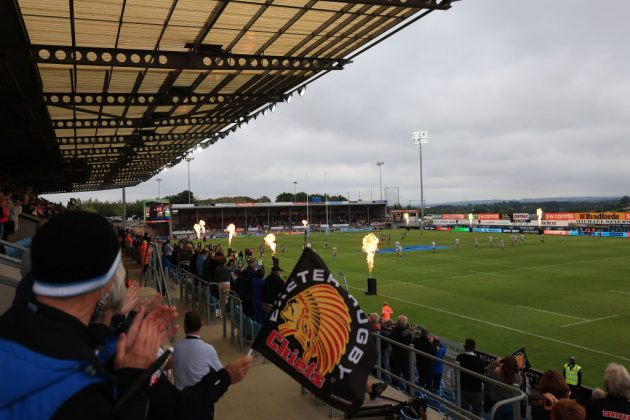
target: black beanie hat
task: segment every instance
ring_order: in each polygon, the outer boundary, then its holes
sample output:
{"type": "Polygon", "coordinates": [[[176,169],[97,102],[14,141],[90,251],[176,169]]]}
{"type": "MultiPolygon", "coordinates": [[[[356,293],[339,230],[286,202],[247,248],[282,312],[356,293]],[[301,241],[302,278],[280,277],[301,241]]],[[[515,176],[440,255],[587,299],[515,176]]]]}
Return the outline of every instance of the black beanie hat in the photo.
{"type": "Polygon", "coordinates": [[[32,273],[35,280],[33,289],[36,294],[52,297],[64,297],[80,295],[103,287],[113,276],[121,261],[118,242],[115,231],[106,219],[98,214],[79,211],[70,211],[53,217],[44,225],[34,237],[31,249],[32,273]]]}

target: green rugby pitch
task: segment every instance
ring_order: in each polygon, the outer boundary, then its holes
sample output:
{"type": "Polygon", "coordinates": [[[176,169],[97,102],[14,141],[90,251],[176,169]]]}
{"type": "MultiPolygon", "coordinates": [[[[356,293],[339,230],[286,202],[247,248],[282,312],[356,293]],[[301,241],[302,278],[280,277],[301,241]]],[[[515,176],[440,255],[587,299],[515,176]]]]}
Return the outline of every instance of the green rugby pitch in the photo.
{"type": "MultiPolygon", "coordinates": [[[[417,231],[410,231],[401,244],[405,246],[430,245],[432,241],[447,248],[432,254],[430,250],[405,252],[401,258],[394,253],[376,254],[373,275],[378,280],[378,296],[364,295],[368,276],[365,255],[361,253],[362,233],[313,234],[311,240],[313,249],[320,254],[336,277],[342,271],[346,276],[352,293],[366,312],[379,312],[383,302],[388,301],[394,310],[394,316],[405,313],[411,323],[428,327],[432,334],[461,342],[467,337],[475,338],[479,349],[502,356],[524,346],[533,366],[542,370],[553,368],[559,371],[570,356],[575,356],[583,369],[583,383],[593,386],[602,386],[605,366],[612,360],[630,367],[630,240],[621,238],[559,237],[546,236],[542,245],[537,235],[525,235],[525,242],[512,247],[509,234],[498,234],[425,231],[421,237],[417,231]],[[498,249],[498,241],[502,237],[505,241],[505,252],[498,249]],[[487,245],[490,234],[494,239],[494,248],[487,245]],[[336,245],[338,249],[337,257],[332,257],[331,250],[336,245]],[[479,248],[472,247],[475,235],[479,240],[479,248]],[[455,238],[461,238],[459,249],[454,246],[455,238]],[[323,240],[328,240],[328,251],[323,250],[323,240]]],[[[278,234],[276,243],[285,245],[285,255],[277,254],[288,276],[302,250],[304,236],[278,234]]],[[[251,247],[257,256],[261,237],[234,237],[232,245],[235,249],[251,247]]],[[[376,235],[391,233],[391,243],[380,243],[378,248],[392,248],[395,241],[400,241],[402,230],[376,231],[376,235]]],[[[271,266],[271,257],[268,249],[264,258],[266,268],[271,266]]],[[[227,240],[213,240],[222,244],[227,249],[227,240]]]]}

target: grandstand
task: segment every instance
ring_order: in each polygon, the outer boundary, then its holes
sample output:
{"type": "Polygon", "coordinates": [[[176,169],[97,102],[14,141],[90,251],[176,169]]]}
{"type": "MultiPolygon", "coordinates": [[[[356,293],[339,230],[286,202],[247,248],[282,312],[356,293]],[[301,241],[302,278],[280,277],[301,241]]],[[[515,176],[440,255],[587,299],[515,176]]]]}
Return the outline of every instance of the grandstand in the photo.
{"type": "Polygon", "coordinates": [[[315,229],[324,229],[328,228],[336,230],[349,229],[350,227],[381,226],[385,223],[386,202],[374,201],[369,202],[359,201],[327,201],[329,202],[261,203],[218,203],[210,206],[184,205],[179,204],[173,205],[173,231],[192,231],[192,226],[200,220],[204,220],[209,229],[222,232],[225,226],[232,222],[241,230],[249,232],[304,230],[303,219],[315,229]]]}
{"type": "MultiPolygon", "coordinates": [[[[400,204],[398,187],[385,189],[386,201],[307,203],[226,203],[207,206],[173,205],[172,229],[157,230],[143,237],[146,225],[133,232],[119,231],[125,254],[124,265],[131,279],[142,283],[142,293],[179,309],[180,315],[194,308],[205,320],[202,338],[215,344],[223,360],[246,354],[261,326],[247,309],[247,295],[235,280],[229,293],[196,265],[199,253],[209,252],[220,258],[229,246],[221,233],[208,240],[188,240],[195,223],[202,219],[217,234],[231,221],[251,236],[238,237],[232,246],[237,251],[229,256],[235,275],[249,262],[246,255],[261,246],[261,233],[277,232],[283,266],[289,270],[306,246],[317,250],[346,289],[355,294],[366,312],[378,312],[385,298],[412,323],[431,327],[448,347],[443,360],[411,346],[388,336],[389,323],[373,329],[369,337],[378,353],[372,377],[393,385],[374,400],[365,399],[365,414],[418,418],[387,397],[406,403],[419,396],[429,404],[428,418],[483,418],[462,407],[462,375],[470,375],[507,394],[490,402],[482,417],[494,418],[500,410],[509,410],[512,418],[531,417],[531,407],[526,404],[527,391],[458,366],[454,359],[465,336],[478,337],[485,361],[525,345],[535,367],[557,367],[573,352],[589,370],[584,384],[600,385],[602,368],[610,361],[628,362],[627,319],[627,248],[620,238],[630,237],[630,213],[552,213],[544,215],[433,215],[418,221],[418,211],[410,211],[410,225],[400,222],[405,212],[387,212],[387,203],[400,204]],[[368,272],[360,246],[364,232],[391,226],[423,228],[403,240],[403,254],[381,253],[374,271],[368,272]],[[472,248],[471,235],[492,234],[505,239],[518,232],[554,236],[543,244],[531,236],[503,254],[484,245],[484,249],[472,248]],[[443,376],[433,387],[420,382],[423,358],[444,367],[443,376]],[[170,256],[156,237],[166,233],[182,233],[170,256]],[[399,348],[407,367],[393,372],[387,353],[399,348]],[[380,294],[364,296],[366,276],[378,277],[380,294]],[[422,253],[432,241],[440,244],[435,253],[422,253]],[[304,232],[303,219],[312,229],[308,235],[289,235],[304,232]],[[449,245],[463,237],[462,248],[449,245]]],[[[430,13],[449,10],[452,0],[319,0],[307,1],[147,0],[99,2],[16,0],[0,2],[0,91],[0,119],[2,192],[28,192],[29,200],[10,203],[20,229],[4,230],[0,263],[0,310],[9,307],[19,281],[28,291],[29,253],[27,243],[39,223],[65,210],[36,196],[46,193],[101,190],[132,187],[185,160],[197,148],[208,148],[254,119],[261,118],[326,73],[343,70],[362,53],[430,13]]],[[[231,389],[217,405],[217,418],[322,418],[342,416],[259,356],[247,381],[231,389]]],[[[398,240],[401,229],[379,232],[384,241],[398,240]]],[[[526,369],[522,372],[534,387],[541,372],[526,369]]],[[[261,252],[257,262],[272,267],[270,252],[261,252]]],[[[17,375],[4,380],[5,388],[30,377],[17,375]]],[[[591,390],[584,385],[577,398],[588,399],[591,390]]],[[[73,262],[75,249],[62,249],[73,262]]],[[[152,359],[159,348],[150,348],[152,359]]]]}

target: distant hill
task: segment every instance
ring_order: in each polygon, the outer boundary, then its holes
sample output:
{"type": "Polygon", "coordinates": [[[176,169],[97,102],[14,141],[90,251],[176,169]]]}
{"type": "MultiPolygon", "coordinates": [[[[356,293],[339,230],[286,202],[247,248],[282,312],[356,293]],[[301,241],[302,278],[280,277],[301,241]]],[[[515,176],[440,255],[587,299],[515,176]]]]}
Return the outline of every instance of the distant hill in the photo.
{"type": "Polygon", "coordinates": [[[556,197],[534,198],[526,198],[506,200],[497,199],[479,200],[466,200],[432,203],[428,204],[428,206],[435,206],[450,205],[454,206],[472,204],[474,205],[483,204],[483,205],[507,202],[534,203],[543,202],[598,202],[615,200],[619,200],[622,196],[582,196],[580,197],[556,197]]]}

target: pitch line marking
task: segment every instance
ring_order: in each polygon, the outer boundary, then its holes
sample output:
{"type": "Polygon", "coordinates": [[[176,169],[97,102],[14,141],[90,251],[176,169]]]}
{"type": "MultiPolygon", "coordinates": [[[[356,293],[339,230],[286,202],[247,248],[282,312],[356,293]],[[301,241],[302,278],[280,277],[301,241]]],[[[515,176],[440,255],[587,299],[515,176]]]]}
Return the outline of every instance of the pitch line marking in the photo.
{"type": "Polygon", "coordinates": [[[559,313],[540,309],[526,306],[518,305],[516,306],[518,307],[537,311],[566,317],[571,318],[578,319],[583,321],[587,321],[587,319],[582,318],[564,314],[559,313]]]}
{"type": "Polygon", "coordinates": [[[471,271],[471,273],[473,273],[477,275],[489,275],[498,276],[502,276],[502,274],[500,274],[497,272],[485,272],[475,271],[471,271]]]}
{"type": "MultiPolygon", "coordinates": [[[[387,280],[388,282],[392,282],[398,284],[403,284],[412,286],[417,287],[426,288],[426,286],[410,282],[406,282],[397,280],[387,280]]],[[[395,284],[385,284],[380,287],[392,286],[395,284]]]]}
{"type": "Polygon", "coordinates": [[[591,322],[597,321],[614,318],[620,316],[618,315],[610,315],[612,316],[608,316],[594,319],[581,321],[581,322],[572,323],[560,326],[562,328],[570,326],[578,325],[591,322]]]}
{"type": "MultiPolygon", "coordinates": [[[[539,265],[531,267],[522,267],[510,269],[491,272],[493,274],[507,273],[511,272],[527,270],[536,270],[542,268],[552,267],[584,263],[593,262],[604,260],[616,259],[623,258],[627,258],[627,256],[618,256],[616,257],[607,257],[588,260],[583,260],[560,263],[555,264],[539,265]]],[[[416,283],[422,283],[436,281],[446,280],[464,277],[472,277],[482,275],[482,274],[464,274],[460,275],[446,277],[425,279],[416,283]]],[[[484,273],[483,274],[491,274],[490,272],[484,273]]],[[[482,273],[480,272],[473,272],[476,273],[482,273]]]]}
{"type": "MultiPolygon", "coordinates": [[[[545,340],[568,346],[619,359],[626,361],[630,361],[630,358],[625,357],[605,352],[579,345],[544,336],[538,334],[520,330],[514,328],[468,316],[445,310],[395,297],[379,294],[379,295],[389,299],[395,300],[443,313],[489,325],[525,335],[531,336],[545,340]]],[[[365,289],[349,286],[351,288],[365,291],[365,289]]]]}
{"type": "Polygon", "coordinates": [[[624,294],[630,295],[630,292],[624,291],[614,290],[610,290],[610,292],[612,292],[624,294]]]}

